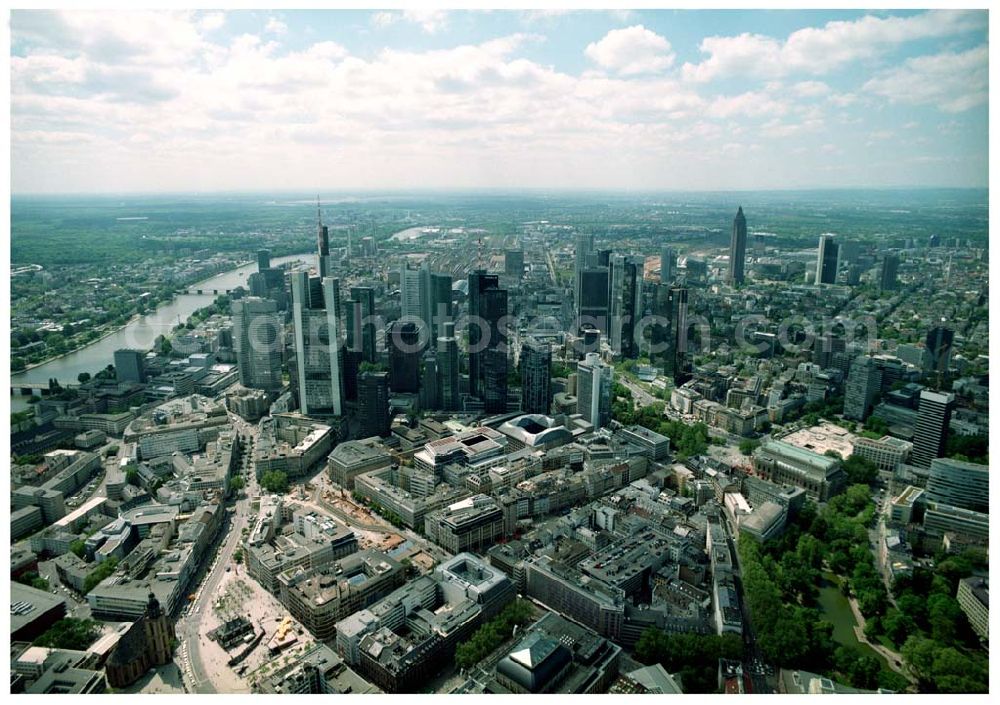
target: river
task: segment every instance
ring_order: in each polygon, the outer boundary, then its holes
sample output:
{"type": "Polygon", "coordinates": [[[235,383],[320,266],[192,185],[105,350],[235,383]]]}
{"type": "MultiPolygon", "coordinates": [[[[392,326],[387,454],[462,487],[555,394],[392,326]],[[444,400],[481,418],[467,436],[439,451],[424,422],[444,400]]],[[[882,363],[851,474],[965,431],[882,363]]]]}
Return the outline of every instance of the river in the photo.
{"type": "MultiPolygon", "coordinates": [[[[171,302],[160,306],[153,312],[132,321],[116,332],[81,349],[28,370],[11,375],[11,386],[16,387],[17,383],[45,383],[53,377],[64,383],[75,383],[80,372],[95,373],[113,363],[114,351],[123,348],[149,349],[158,335],[169,332],[179,321],[184,322],[194,311],[211,303],[216,296],[208,293],[203,295],[189,294],[180,294],[171,302]]],[[[223,290],[246,286],[249,275],[258,269],[254,262],[190,285],[188,289],[223,290]]],[[[315,256],[311,253],[272,258],[272,266],[301,259],[311,266],[315,266],[315,256]]],[[[11,411],[18,411],[27,408],[27,398],[16,393],[11,395],[11,411]]]]}

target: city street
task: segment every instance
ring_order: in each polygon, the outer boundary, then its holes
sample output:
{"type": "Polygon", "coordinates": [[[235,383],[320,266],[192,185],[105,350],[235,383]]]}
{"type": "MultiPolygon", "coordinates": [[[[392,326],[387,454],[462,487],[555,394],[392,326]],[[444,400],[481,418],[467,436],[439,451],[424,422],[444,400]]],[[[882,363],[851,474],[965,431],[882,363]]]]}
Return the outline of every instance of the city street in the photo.
{"type": "MultiPolygon", "coordinates": [[[[190,690],[200,693],[211,693],[218,692],[213,682],[213,669],[207,667],[201,651],[207,639],[204,635],[210,628],[207,624],[211,612],[213,598],[217,596],[219,586],[226,574],[226,567],[232,565],[232,556],[241,542],[243,529],[250,521],[251,498],[258,490],[253,472],[246,471],[246,488],[235,502],[235,511],[224,519],[222,543],[205,577],[194,593],[195,599],[186,607],[176,625],[176,632],[180,645],[180,663],[190,690]]],[[[239,434],[255,438],[256,428],[231,414],[239,434]]],[[[252,446],[248,443],[244,445],[241,461],[241,468],[250,467],[249,458],[252,446]]],[[[211,647],[220,648],[212,643],[211,647]]]]}

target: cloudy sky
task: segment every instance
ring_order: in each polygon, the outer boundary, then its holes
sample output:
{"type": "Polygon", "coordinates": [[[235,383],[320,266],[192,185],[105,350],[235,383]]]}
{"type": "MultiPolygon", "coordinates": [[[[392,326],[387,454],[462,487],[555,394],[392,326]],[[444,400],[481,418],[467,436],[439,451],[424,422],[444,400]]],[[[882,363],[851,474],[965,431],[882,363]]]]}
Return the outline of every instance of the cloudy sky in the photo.
{"type": "Polygon", "coordinates": [[[13,192],[199,191],[273,189],[391,189],[463,188],[755,189],[872,186],[986,186],[988,174],[988,52],[986,11],[636,11],[624,12],[264,11],[172,12],[13,11],[11,19],[11,135],[13,192]]]}

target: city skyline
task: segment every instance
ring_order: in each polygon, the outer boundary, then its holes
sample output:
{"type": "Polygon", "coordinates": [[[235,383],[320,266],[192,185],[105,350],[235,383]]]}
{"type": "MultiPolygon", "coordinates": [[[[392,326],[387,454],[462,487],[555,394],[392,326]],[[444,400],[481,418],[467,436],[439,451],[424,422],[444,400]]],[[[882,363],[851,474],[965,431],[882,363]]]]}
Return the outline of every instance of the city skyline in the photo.
{"type": "Polygon", "coordinates": [[[232,191],[282,189],[423,189],[709,190],[925,187],[985,187],[987,183],[987,15],[985,11],[502,11],[369,11],[13,12],[11,41],[12,192],[21,193],[232,191]]]}

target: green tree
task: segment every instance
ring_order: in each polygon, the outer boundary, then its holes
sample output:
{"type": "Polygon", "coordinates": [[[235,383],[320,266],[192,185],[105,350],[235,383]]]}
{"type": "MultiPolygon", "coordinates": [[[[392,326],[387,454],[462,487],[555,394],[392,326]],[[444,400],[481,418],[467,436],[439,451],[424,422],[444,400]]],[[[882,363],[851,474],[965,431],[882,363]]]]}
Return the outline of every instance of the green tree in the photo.
{"type": "Polygon", "coordinates": [[[108,558],[87,575],[84,582],[84,594],[88,593],[102,581],[111,575],[116,569],[118,562],[117,558],[108,558]]]}
{"type": "Polygon", "coordinates": [[[751,456],[753,452],[760,444],[759,440],[751,439],[743,439],[739,445],[739,449],[742,454],[746,456],[751,456]]]}
{"type": "Polygon", "coordinates": [[[263,474],[260,480],[260,485],[269,492],[280,494],[287,493],[289,484],[286,472],[280,471],[268,471],[263,474]]]}
{"type": "Polygon", "coordinates": [[[100,635],[100,629],[98,623],[92,620],[84,620],[69,617],[59,620],[33,642],[34,645],[51,648],[85,651],[100,635]]]}
{"type": "Polygon", "coordinates": [[[842,462],[842,466],[847,475],[848,482],[851,484],[872,484],[878,479],[878,469],[874,462],[855,454],[851,456],[846,460],[842,462]]]}
{"type": "Polygon", "coordinates": [[[77,539],[70,543],[69,547],[70,551],[79,557],[84,559],[85,553],[85,542],[81,539],[77,539]]]}
{"type": "Polygon", "coordinates": [[[91,377],[90,373],[86,372],[80,372],[77,378],[80,384],[84,384],[90,381],[91,377]]]}

